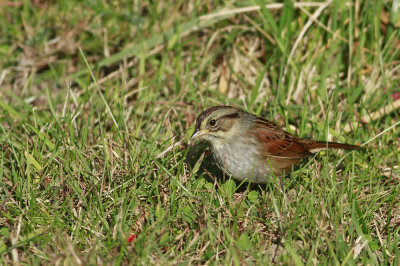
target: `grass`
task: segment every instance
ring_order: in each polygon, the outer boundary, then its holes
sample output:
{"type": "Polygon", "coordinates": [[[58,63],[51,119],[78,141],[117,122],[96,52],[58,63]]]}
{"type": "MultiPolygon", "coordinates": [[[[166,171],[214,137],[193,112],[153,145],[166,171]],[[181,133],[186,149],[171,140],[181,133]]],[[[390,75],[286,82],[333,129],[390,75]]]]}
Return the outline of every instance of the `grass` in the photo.
{"type": "Polygon", "coordinates": [[[293,4],[290,0],[280,4],[259,1],[189,1],[37,1],[3,2],[0,11],[0,111],[0,264],[296,264],[400,264],[400,191],[398,107],[400,47],[400,13],[397,1],[335,1],[293,4]],[[203,155],[204,145],[189,147],[185,144],[193,129],[194,119],[204,108],[219,104],[232,104],[276,122],[289,131],[303,137],[360,144],[370,141],[368,150],[354,152],[332,151],[320,153],[284,178],[262,187],[237,183],[215,170],[210,156],[203,155]]]}

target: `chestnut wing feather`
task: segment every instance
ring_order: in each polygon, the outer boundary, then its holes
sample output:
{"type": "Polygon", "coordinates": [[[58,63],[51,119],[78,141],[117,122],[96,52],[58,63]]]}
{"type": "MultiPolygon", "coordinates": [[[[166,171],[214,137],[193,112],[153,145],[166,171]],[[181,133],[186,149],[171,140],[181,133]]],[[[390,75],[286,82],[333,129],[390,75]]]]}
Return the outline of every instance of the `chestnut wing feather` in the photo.
{"type": "Polygon", "coordinates": [[[279,127],[270,121],[258,118],[254,126],[255,127],[252,131],[254,135],[259,141],[263,145],[259,148],[265,150],[268,157],[277,157],[291,159],[300,159],[308,157],[313,155],[301,141],[300,139],[279,128],[279,127]]]}

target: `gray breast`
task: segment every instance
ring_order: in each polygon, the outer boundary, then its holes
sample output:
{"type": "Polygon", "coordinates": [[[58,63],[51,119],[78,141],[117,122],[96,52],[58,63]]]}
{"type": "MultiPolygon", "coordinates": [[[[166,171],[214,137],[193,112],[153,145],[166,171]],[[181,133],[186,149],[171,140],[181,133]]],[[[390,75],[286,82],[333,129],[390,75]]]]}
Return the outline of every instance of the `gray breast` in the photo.
{"type": "Polygon", "coordinates": [[[228,143],[215,147],[211,147],[212,152],[220,168],[233,178],[239,181],[243,181],[245,179],[254,183],[266,183],[270,172],[269,168],[266,162],[260,162],[257,158],[259,159],[257,147],[256,145],[249,145],[250,143],[237,140],[233,140],[228,143]]]}

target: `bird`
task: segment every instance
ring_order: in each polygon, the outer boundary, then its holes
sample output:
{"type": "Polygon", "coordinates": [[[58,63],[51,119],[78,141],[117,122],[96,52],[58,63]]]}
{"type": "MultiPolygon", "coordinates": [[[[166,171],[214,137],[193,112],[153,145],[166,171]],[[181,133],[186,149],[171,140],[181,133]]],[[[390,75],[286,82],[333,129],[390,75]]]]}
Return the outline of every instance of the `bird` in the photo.
{"type": "Polygon", "coordinates": [[[348,144],[307,139],[300,138],[287,132],[274,123],[261,117],[232,106],[214,106],[203,111],[197,118],[195,124],[195,130],[189,140],[189,143],[199,140],[203,140],[209,143],[210,149],[218,167],[235,180],[249,182],[253,184],[266,184],[271,181],[271,176],[280,177],[288,173],[303,160],[322,150],[329,149],[339,149],[352,150],[360,148],[360,146],[348,144]]]}

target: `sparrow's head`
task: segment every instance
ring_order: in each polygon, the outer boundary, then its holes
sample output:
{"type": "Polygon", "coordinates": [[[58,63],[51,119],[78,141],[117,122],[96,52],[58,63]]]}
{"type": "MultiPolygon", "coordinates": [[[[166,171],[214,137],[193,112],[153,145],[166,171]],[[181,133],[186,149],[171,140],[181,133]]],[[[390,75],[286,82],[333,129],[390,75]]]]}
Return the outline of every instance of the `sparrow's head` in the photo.
{"type": "Polygon", "coordinates": [[[195,130],[189,141],[193,141],[197,139],[203,139],[213,144],[229,139],[240,133],[243,126],[241,121],[243,121],[242,116],[246,113],[237,108],[230,106],[216,106],[207,109],[200,114],[197,119],[196,122],[195,130]]]}

